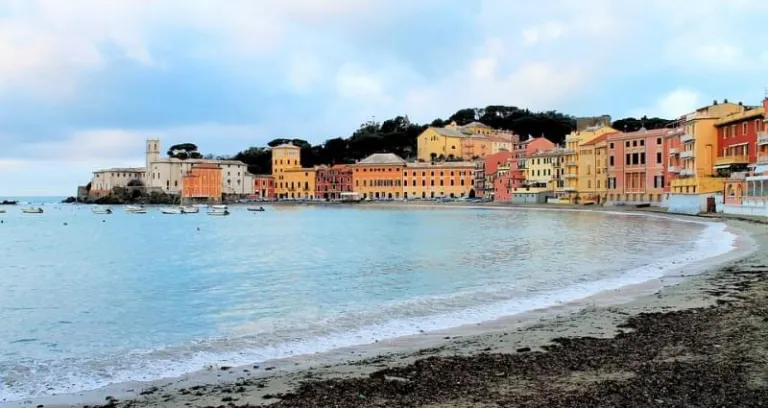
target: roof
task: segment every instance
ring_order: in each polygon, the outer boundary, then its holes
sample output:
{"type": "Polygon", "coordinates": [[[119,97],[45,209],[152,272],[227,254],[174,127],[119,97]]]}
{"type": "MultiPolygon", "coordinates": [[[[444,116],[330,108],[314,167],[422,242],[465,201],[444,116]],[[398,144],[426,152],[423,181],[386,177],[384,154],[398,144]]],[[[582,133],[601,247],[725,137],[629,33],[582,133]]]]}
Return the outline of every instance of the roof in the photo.
{"type": "Polygon", "coordinates": [[[458,162],[410,162],[405,165],[409,168],[467,168],[475,168],[475,163],[473,162],[460,161],[458,162]]]}
{"type": "Polygon", "coordinates": [[[549,157],[560,156],[568,154],[571,154],[562,148],[556,148],[554,149],[543,150],[532,153],[530,157],[549,157]]]}
{"type": "Polygon", "coordinates": [[[296,146],[291,143],[286,143],[273,147],[273,149],[282,149],[286,148],[291,149],[300,149],[300,147],[296,146]]]}
{"type": "Polygon", "coordinates": [[[401,165],[407,163],[403,159],[396,155],[391,153],[375,153],[356,163],[357,165],[378,164],[397,165],[401,165]]]}
{"type": "Polygon", "coordinates": [[[606,141],[607,139],[610,135],[614,135],[619,133],[621,132],[608,132],[610,133],[605,133],[599,136],[581,144],[581,146],[593,146],[598,144],[599,143],[606,141]]]}
{"type": "Polygon", "coordinates": [[[220,169],[220,167],[217,163],[209,162],[204,162],[200,163],[196,163],[192,165],[193,168],[199,168],[216,169],[220,169]]]}
{"type": "Polygon", "coordinates": [[[483,123],[475,121],[472,122],[465,125],[460,126],[460,128],[471,128],[475,127],[487,129],[492,129],[491,127],[483,123]]]}
{"type": "Polygon", "coordinates": [[[609,134],[609,140],[617,140],[632,139],[650,137],[659,137],[666,136],[670,129],[666,128],[661,128],[659,129],[655,129],[647,130],[643,129],[633,132],[626,132],[628,133],[618,132],[609,134]]]}
{"type": "Polygon", "coordinates": [[[470,136],[466,133],[462,132],[462,131],[457,129],[447,128],[430,127],[429,129],[431,129],[437,133],[443,136],[454,137],[465,137],[470,136]]]}
{"type": "Polygon", "coordinates": [[[758,107],[756,108],[748,109],[744,111],[728,115],[722,118],[715,123],[715,126],[721,126],[745,120],[761,117],[765,116],[765,109],[762,107],[758,107]]]}
{"type": "Polygon", "coordinates": [[[200,159],[188,159],[168,158],[166,157],[152,162],[157,163],[189,163],[193,164],[204,163],[215,163],[219,165],[230,165],[247,166],[244,162],[236,160],[222,160],[200,159]]]}
{"type": "Polygon", "coordinates": [[[125,173],[141,173],[146,172],[146,169],[142,167],[143,168],[110,168],[97,170],[92,173],[106,173],[113,172],[118,173],[116,172],[125,173]]]}

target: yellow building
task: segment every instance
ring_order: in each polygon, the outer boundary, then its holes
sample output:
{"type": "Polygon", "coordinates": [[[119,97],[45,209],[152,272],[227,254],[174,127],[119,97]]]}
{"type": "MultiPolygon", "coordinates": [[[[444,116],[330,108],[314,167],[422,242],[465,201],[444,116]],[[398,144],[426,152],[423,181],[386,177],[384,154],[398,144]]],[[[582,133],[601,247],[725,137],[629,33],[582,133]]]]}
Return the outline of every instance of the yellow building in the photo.
{"type": "Polygon", "coordinates": [[[671,181],[671,192],[678,194],[702,194],[723,191],[725,178],[714,177],[714,164],[717,154],[717,130],[715,125],[718,120],[728,115],[742,111],[742,105],[731,103],[720,103],[711,105],[698,109],[694,112],[687,115],[683,118],[683,124],[684,134],[680,136],[680,149],[679,154],[681,166],[679,177],[671,181]]]}
{"type": "Polygon", "coordinates": [[[504,150],[512,151],[520,138],[511,131],[497,130],[478,122],[473,122],[463,126],[458,126],[454,121],[444,127],[430,127],[423,131],[417,138],[417,160],[424,161],[463,160],[468,161],[504,150]]]}
{"type": "Polygon", "coordinates": [[[524,184],[528,187],[536,187],[545,188],[549,191],[558,191],[563,189],[564,185],[564,170],[563,165],[567,150],[562,148],[553,149],[535,152],[526,158],[525,179],[524,184]]]}
{"type": "Polygon", "coordinates": [[[577,188],[578,194],[575,198],[574,202],[583,204],[588,203],[602,203],[607,193],[608,148],[608,144],[607,137],[613,133],[603,133],[603,134],[588,141],[583,143],[579,146],[577,154],[578,160],[578,180],[577,188]]]}
{"type": "Polygon", "coordinates": [[[394,154],[388,153],[376,153],[349,166],[353,169],[353,191],[359,193],[363,200],[396,199],[401,199],[403,196],[403,171],[406,166],[406,161],[394,154]]]}
{"type": "Polygon", "coordinates": [[[314,199],[315,185],[315,169],[311,168],[302,168],[300,158],[300,148],[290,143],[273,147],[271,152],[272,156],[272,173],[274,180],[275,196],[279,199],[314,199]]]}
{"type": "Polygon", "coordinates": [[[452,198],[469,197],[474,188],[473,181],[473,172],[476,165],[472,162],[445,162],[439,163],[417,162],[407,164],[403,171],[403,183],[404,198],[433,198],[448,197],[452,198]]]}
{"type": "Polygon", "coordinates": [[[579,194],[579,157],[580,145],[608,133],[617,132],[609,126],[600,125],[589,127],[581,131],[574,131],[565,138],[566,145],[564,161],[565,170],[564,175],[565,182],[562,190],[564,194],[562,196],[567,197],[569,202],[575,203],[579,194]]]}

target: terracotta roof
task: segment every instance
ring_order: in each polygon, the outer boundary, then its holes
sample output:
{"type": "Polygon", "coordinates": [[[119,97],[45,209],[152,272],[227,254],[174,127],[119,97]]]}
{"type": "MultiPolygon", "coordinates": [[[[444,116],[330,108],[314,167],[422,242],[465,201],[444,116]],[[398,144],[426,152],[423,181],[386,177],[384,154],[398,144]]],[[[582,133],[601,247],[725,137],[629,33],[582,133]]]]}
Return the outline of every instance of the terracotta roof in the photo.
{"type": "Polygon", "coordinates": [[[459,127],[462,128],[468,128],[477,127],[487,129],[492,129],[491,127],[487,125],[480,122],[474,121],[472,122],[462,126],[459,127]]]}
{"type": "Polygon", "coordinates": [[[286,143],[279,145],[272,148],[278,149],[276,148],[287,148],[296,149],[300,149],[300,147],[296,146],[291,143],[286,143]]]}
{"type": "Polygon", "coordinates": [[[397,164],[406,164],[405,160],[394,154],[390,153],[375,153],[356,163],[360,165],[373,164],[390,164],[388,165],[397,164]]]}
{"type": "Polygon", "coordinates": [[[642,129],[634,132],[630,132],[624,133],[622,132],[612,133],[608,135],[608,140],[618,140],[639,138],[646,137],[659,137],[666,136],[670,129],[666,128],[661,128],[659,129],[646,130],[642,129]]]}
{"type": "Polygon", "coordinates": [[[409,168],[474,168],[475,164],[472,162],[462,162],[412,162],[405,164],[409,168]]]}
{"type": "Polygon", "coordinates": [[[220,169],[220,167],[217,163],[211,162],[202,162],[200,163],[196,163],[191,167],[196,168],[197,168],[218,169],[220,169]]]}
{"type": "Polygon", "coordinates": [[[599,136],[581,144],[581,146],[592,146],[607,140],[607,139],[610,135],[614,135],[619,133],[621,132],[609,132],[611,133],[606,133],[599,136]]]}

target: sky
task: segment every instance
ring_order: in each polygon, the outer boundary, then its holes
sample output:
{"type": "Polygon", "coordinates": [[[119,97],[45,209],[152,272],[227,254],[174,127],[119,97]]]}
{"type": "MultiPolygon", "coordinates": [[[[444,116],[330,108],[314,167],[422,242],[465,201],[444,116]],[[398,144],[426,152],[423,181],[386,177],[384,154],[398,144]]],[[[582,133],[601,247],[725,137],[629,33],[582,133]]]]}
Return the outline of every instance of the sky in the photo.
{"type": "Polygon", "coordinates": [[[538,0],[185,0],[1,0],[0,5],[0,196],[75,195],[77,185],[88,183],[93,169],[143,165],[145,138],[160,137],[164,146],[182,142],[197,143],[202,153],[229,154],[279,138],[301,138],[316,143],[335,137],[350,135],[362,122],[404,115],[419,123],[447,117],[460,108],[503,104],[538,110],[555,110],[574,115],[651,116],[676,117],[719,99],[759,105],[768,87],[768,38],[765,34],[768,6],[765,0],[538,0]]]}

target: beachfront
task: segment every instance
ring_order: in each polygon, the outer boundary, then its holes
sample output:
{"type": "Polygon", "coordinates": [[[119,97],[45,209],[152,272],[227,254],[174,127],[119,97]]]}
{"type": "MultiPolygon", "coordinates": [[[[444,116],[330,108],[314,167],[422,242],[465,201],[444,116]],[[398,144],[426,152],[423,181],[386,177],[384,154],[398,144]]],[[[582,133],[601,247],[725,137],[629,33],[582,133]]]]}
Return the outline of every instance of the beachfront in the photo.
{"type": "Polygon", "coordinates": [[[583,299],[488,322],[339,349],[324,353],[270,361],[243,366],[215,365],[206,370],[174,379],[114,385],[92,392],[32,400],[43,405],[97,405],[108,397],[120,399],[114,403],[134,406],[165,407],[276,404],[281,407],[332,406],[448,406],[483,407],[490,403],[509,403],[518,406],[646,406],[650,403],[674,406],[679,403],[697,401],[700,406],[712,406],[725,395],[745,406],[764,402],[763,394],[748,387],[759,374],[758,357],[751,354],[762,330],[754,328],[767,283],[761,275],[768,263],[765,251],[767,241],[765,225],[728,220],[728,230],[738,235],[735,250],[717,258],[687,265],[684,270],[666,273],[662,278],[598,294],[583,299]],[[712,364],[726,368],[712,371],[712,364]]]}

